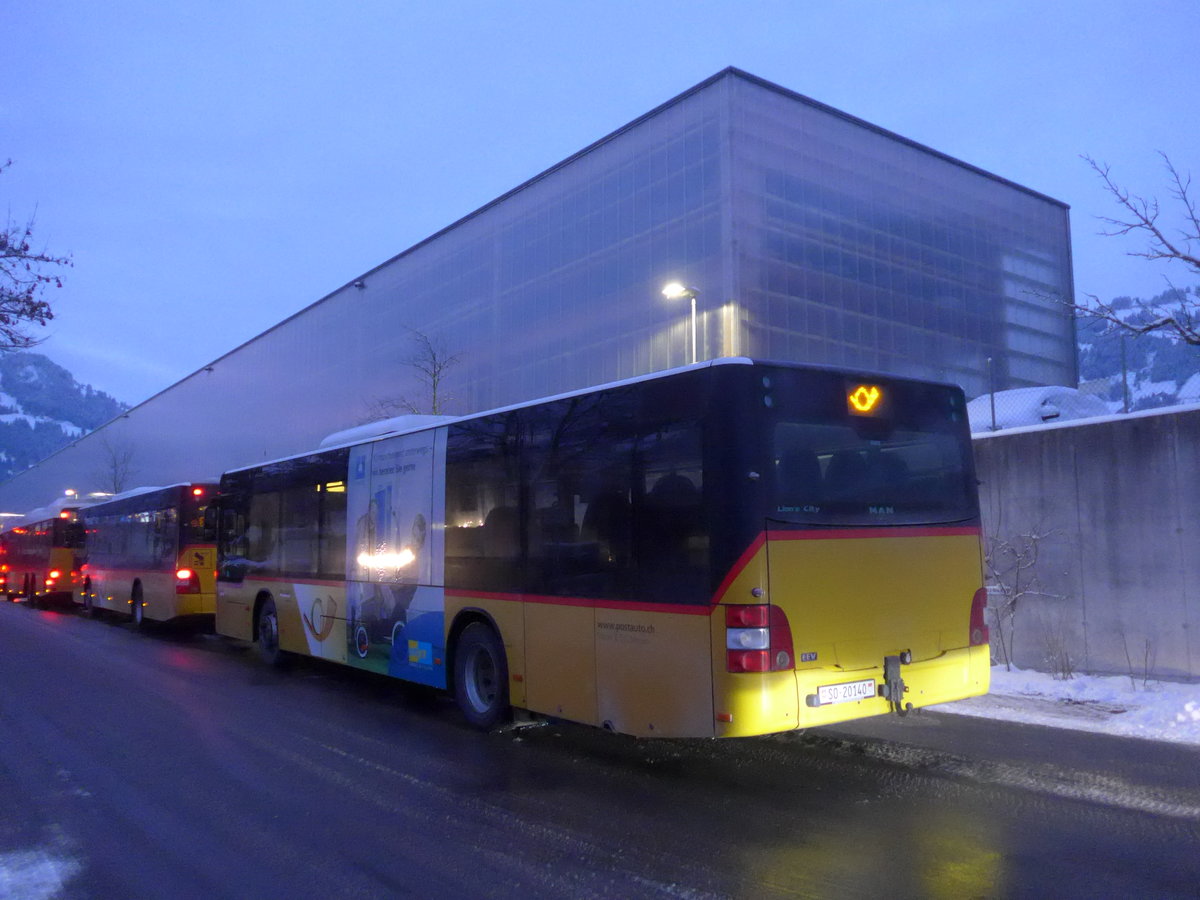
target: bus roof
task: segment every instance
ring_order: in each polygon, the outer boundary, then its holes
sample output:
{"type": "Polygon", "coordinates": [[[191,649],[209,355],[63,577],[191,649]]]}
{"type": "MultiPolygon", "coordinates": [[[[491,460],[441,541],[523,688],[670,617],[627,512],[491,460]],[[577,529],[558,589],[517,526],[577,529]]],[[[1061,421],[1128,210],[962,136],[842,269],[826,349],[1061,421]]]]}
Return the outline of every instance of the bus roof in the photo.
{"type": "Polygon", "coordinates": [[[391,437],[420,432],[445,425],[479,418],[625,386],[668,378],[683,373],[727,365],[771,366],[841,373],[858,377],[886,378],[897,381],[929,381],[903,376],[837,367],[737,357],[723,357],[539,398],[460,416],[405,415],[339,431],[324,438],[316,448],[266,461],[228,469],[228,473],[242,472],[323,452],[371,443],[391,437]]]}
{"type": "Polygon", "coordinates": [[[161,486],[144,486],[127,490],[110,496],[90,504],[86,508],[93,511],[100,507],[130,499],[139,496],[179,488],[183,488],[198,485],[217,486],[219,479],[211,478],[182,482],[161,486]]]}
{"type": "Polygon", "coordinates": [[[241,472],[326,451],[361,445],[400,435],[414,433],[457,422],[471,420],[564,399],[585,395],[632,384],[661,379],[689,371],[700,370],[720,365],[754,365],[757,361],[742,357],[724,357],[553,395],[459,416],[404,415],[333,433],[321,441],[318,447],[302,452],[262,462],[230,469],[226,472],[241,472]],[[342,441],[334,441],[344,436],[349,439],[342,441]]]}

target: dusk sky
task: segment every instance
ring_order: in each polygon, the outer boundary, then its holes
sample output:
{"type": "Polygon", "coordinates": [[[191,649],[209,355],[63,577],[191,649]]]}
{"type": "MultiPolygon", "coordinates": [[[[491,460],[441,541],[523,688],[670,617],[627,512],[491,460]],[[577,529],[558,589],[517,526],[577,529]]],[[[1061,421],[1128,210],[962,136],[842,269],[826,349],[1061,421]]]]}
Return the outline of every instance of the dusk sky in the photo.
{"type": "Polygon", "coordinates": [[[168,2],[43,0],[4,4],[0,157],[15,162],[0,178],[0,206],[16,221],[35,213],[37,245],[74,258],[61,290],[47,292],[56,314],[39,351],[123,402],[138,403],[450,223],[728,65],[733,65],[1071,205],[1077,294],[1153,296],[1174,282],[1190,285],[1184,271],[1128,257],[1144,244],[1096,234],[1116,208],[1080,154],[1106,161],[1121,185],[1169,200],[1159,150],[1200,178],[1200,126],[1195,97],[1198,0],[1041,0],[710,2],[354,2],[179,0],[168,2]]]}

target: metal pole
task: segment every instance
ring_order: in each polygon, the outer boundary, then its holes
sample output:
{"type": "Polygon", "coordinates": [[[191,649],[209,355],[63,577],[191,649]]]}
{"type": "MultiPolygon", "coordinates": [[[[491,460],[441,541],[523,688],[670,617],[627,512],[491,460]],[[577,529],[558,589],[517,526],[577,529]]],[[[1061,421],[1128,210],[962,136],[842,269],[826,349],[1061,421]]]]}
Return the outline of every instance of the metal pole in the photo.
{"type": "Polygon", "coordinates": [[[1121,364],[1123,395],[1123,413],[1129,414],[1130,409],[1130,402],[1128,378],[1127,352],[1126,345],[1126,335],[1120,335],[1121,364]]]}
{"type": "Polygon", "coordinates": [[[997,430],[996,420],[995,397],[995,381],[992,356],[987,358],[989,382],[989,391],[991,418],[991,430],[997,430]]]}
{"type": "Polygon", "coordinates": [[[691,303],[691,355],[693,364],[697,362],[697,321],[696,296],[694,291],[690,299],[691,303]]]}

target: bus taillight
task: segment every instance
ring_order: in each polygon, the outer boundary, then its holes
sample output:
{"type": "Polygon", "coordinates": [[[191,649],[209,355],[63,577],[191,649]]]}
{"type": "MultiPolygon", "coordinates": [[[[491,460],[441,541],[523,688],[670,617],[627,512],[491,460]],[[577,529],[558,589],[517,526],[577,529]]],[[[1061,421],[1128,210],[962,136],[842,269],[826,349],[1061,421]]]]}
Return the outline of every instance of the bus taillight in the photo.
{"type": "Polygon", "coordinates": [[[58,580],[62,575],[61,571],[57,570],[51,570],[48,574],[48,579],[54,581],[58,580]]]}
{"type": "Polygon", "coordinates": [[[777,606],[761,605],[726,605],[727,672],[763,672],[792,670],[794,666],[793,644],[790,624],[783,610],[777,606]]]}
{"type": "Polygon", "coordinates": [[[981,646],[989,643],[990,637],[989,627],[986,623],[985,612],[987,604],[987,590],[985,586],[975,593],[972,603],[969,630],[969,646],[981,646]]]}
{"type": "Polygon", "coordinates": [[[198,574],[193,570],[189,568],[179,568],[176,573],[176,584],[175,589],[177,594],[199,593],[201,589],[198,574]]]}

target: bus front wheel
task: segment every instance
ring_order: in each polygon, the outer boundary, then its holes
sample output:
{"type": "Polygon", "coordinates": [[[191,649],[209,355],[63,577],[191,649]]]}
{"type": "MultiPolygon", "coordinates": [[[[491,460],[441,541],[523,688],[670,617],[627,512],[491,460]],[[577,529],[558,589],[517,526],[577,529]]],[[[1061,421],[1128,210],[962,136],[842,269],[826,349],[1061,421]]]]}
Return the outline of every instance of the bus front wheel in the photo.
{"type": "Polygon", "coordinates": [[[482,730],[490,730],[506,719],[509,713],[508,678],[506,659],[503,647],[494,629],[482,622],[473,622],[464,629],[458,640],[455,656],[455,693],[457,704],[470,724],[482,730]]]}

